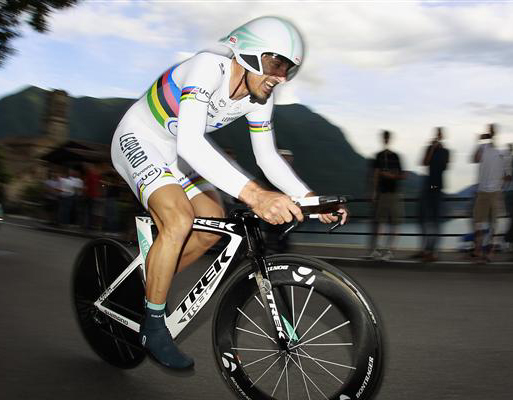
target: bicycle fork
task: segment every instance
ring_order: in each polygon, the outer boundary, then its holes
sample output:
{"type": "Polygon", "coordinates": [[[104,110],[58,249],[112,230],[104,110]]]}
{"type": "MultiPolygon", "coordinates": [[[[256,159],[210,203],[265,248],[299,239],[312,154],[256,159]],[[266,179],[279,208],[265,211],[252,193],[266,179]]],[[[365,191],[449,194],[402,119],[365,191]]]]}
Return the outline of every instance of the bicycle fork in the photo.
{"type": "Polygon", "coordinates": [[[260,230],[256,224],[248,224],[246,220],[245,229],[254,231],[246,236],[249,238],[254,238],[254,241],[248,239],[248,256],[252,262],[255,273],[255,277],[262,302],[271,326],[273,326],[274,338],[280,350],[290,353],[290,348],[297,343],[298,337],[298,333],[292,323],[293,319],[292,312],[288,303],[284,292],[278,288],[273,287],[268,271],[263,249],[263,241],[260,230]]]}

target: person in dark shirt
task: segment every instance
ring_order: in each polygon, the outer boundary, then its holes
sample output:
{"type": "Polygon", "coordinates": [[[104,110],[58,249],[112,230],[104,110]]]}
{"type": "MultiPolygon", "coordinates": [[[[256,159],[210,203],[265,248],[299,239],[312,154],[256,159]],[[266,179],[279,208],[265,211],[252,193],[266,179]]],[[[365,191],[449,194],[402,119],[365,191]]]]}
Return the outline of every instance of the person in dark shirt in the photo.
{"type": "Polygon", "coordinates": [[[437,249],[439,241],[440,227],[440,220],[443,197],[443,175],[449,163],[449,150],[443,146],[444,131],[442,127],[437,127],[435,130],[435,136],[431,143],[426,149],[422,161],[422,165],[428,167],[428,173],[423,182],[420,195],[419,204],[419,219],[422,236],[422,240],[421,251],[414,256],[420,258],[424,261],[431,262],[437,260],[437,249]]]}
{"type": "Polygon", "coordinates": [[[398,190],[399,186],[398,181],[404,178],[404,175],[398,154],[392,151],[388,148],[391,136],[391,131],[384,130],[382,136],[385,149],[378,153],[373,163],[373,201],[375,205],[375,221],[373,225],[374,229],[371,244],[371,258],[380,259],[387,261],[393,257],[392,251],[395,246],[397,225],[399,224],[402,216],[402,204],[398,190]],[[381,250],[378,245],[381,228],[388,221],[390,228],[390,233],[386,250],[381,250]]]}

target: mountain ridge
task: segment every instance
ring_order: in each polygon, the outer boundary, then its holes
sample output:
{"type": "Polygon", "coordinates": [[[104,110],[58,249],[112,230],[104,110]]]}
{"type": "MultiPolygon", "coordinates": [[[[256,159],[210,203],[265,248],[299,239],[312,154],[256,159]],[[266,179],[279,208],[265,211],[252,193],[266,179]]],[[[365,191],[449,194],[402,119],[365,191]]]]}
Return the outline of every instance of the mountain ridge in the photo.
{"type": "MultiPolygon", "coordinates": [[[[274,119],[276,147],[290,149],[294,155],[293,169],[316,192],[326,194],[349,194],[356,197],[368,195],[368,160],[354,150],[346,138],[343,130],[302,104],[275,105],[274,119]]],[[[89,96],[76,97],[69,96],[69,139],[103,143],[110,143],[112,135],[121,117],[137,99],[109,97],[101,99],[89,96]]],[[[48,91],[34,86],[29,86],[0,100],[0,139],[7,137],[36,137],[42,134],[40,126],[45,110],[48,91]]],[[[251,148],[249,134],[240,134],[248,131],[245,118],[239,119],[209,135],[210,139],[223,148],[230,148],[236,156],[237,162],[247,171],[254,176],[261,177],[262,173],[256,165],[251,148]]],[[[404,193],[416,192],[420,177],[409,172],[409,177],[402,185],[404,193]]]]}

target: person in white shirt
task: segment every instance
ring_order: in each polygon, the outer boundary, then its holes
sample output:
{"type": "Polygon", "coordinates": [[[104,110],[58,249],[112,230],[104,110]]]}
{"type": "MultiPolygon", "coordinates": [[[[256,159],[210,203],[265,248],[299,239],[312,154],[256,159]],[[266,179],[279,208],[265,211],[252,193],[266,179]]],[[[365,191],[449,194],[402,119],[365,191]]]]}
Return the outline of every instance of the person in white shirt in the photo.
{"type": "Polygon", "coordinates": [[[488,125],[488,133],[479,136],[480,143],[475,152],[472,161],[475,163],[479,163],[478,184],[473,214],[474,218],[475,234],[475,240],[474,255],[478,261],[490,261],[494,251],[493,240],[493,236],[495,229],[496,220],[498,213],[503,207],[503,200],[502,191],[506,183],[511,180],[511,162],[506,152],[498,149],[495,142],[496,138],[497,128],[495,124],[488,125]],[[488,253],[483,252],[483,233],[487,227],[489,227],[491,242],[488,253]]]}

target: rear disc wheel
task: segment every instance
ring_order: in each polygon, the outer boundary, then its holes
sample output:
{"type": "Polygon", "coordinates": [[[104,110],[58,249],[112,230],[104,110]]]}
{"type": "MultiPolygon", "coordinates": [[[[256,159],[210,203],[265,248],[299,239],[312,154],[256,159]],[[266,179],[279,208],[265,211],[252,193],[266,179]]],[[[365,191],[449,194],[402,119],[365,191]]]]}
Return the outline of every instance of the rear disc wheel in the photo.
{"type": "MultiPolygon", "coordinates": [[[[138,339],[138,333],[126,326],[123,320],[118,321],[108,316],[95,307],[94,303],[126,268],[134,258],[128,250],[118,242],[110,239],[98,239],[90,242],[81,250],[75,262],[72,280],[72,294],[75,314],[83,335],[91,347],[102,359],[115,366],[122,368],[133,368],[142,362],[146,354],[138,339]]],[[[144,283],[138,267],[113,291],[103,303],[108,308],[140,324],[144,311],[144,283]]]]}

